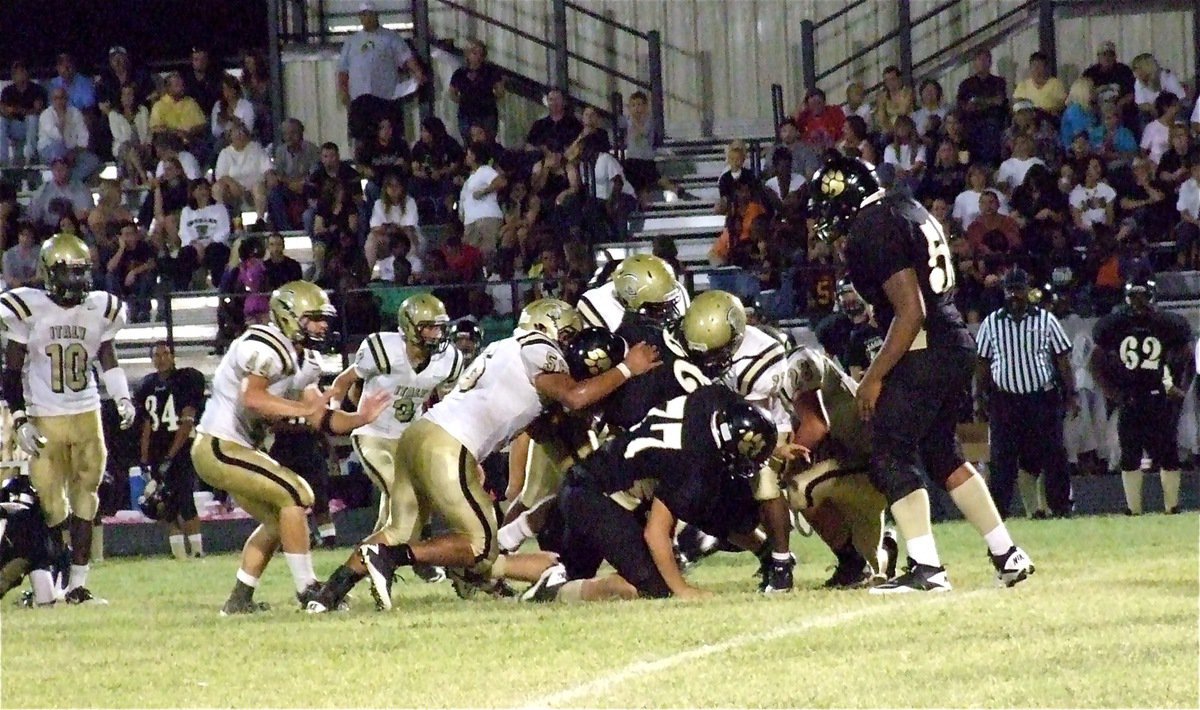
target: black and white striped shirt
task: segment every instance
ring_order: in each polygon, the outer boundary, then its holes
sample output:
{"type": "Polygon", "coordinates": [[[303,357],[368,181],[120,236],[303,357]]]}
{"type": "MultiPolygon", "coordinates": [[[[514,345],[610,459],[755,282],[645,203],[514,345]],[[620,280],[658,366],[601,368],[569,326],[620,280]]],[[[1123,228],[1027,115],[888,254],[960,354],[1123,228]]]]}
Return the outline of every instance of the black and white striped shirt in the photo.
{"type": "Polygon", "coordinates": [[[1016,320],[1003,308],[992,313],[984,319],[976,335],[979,356],[989,362],[992,380],[1000,391],[1015,394],[1029,394],[1049,390],[1057,379],[1054,357],[1071,351],[1071,343],[1057,318],[1042,308],[1030,307],[1026,315],[1016,320]]]}

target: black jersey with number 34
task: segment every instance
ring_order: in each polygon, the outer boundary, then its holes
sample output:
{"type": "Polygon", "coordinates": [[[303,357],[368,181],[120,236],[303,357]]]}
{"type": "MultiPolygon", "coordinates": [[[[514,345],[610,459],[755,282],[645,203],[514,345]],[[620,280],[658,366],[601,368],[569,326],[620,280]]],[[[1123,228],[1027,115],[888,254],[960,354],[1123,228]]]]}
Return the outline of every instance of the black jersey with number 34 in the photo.
{"type": "Polygon", "coordinates": [[[151,373],[142,381],[135,396],[135,400],[141,420],[149,422],[152,428],[151,443],[152,456],[163,456],[179,428],[184,409],[191,406],[195,409],[197,421],[203,408],[205,383],[204,377],[198,370],[191,368],[178,368],[164,377],[158,373],[151,373]]]}
{"type": "Polygon", "coordinates": [[[861,296],[874,307],[879,328],[886,333],[894,316],[894,310],[884,291],[884,284],[895,274],[911,267],[916,273],[925,307],[925,327],[914,344],[914,349],[922,347],[950,348],[973,347],[973,341],[953,300],[955,273],[949,245],[940,225],[919,203],[901,196],[890,194],[861,208],[851,224],[846,246],[848,275],[861,296]]]}
{"type": "Polygon", "coordinates": [[[1169,356],[1191,342],[1192,332],[1187,320],[1178,314],[1155,309],[1144,314],[1138,314],[1125,305],[1100,319],[1094,327],[1093,337],[1096,347],[1107,353],[1116,355],[1121,364],[1112,375],[1115,379],[1114,383],[1127,396],[1143,396],[1165,392],[1164,371],[1169,356]]]}

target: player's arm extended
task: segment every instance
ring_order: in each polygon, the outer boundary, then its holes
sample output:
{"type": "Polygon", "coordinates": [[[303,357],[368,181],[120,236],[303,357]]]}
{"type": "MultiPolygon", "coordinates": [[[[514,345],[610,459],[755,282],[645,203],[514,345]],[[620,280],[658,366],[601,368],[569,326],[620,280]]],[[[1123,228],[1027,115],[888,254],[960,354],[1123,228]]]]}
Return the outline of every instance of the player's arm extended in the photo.
{"type": "Polygon", "coordinates": [[[621,386],[627,379],[646,373],[661,363],[657,349],[647,343],[641,342],[632,347],[623,362],[617,366],[597,376],[580,381],[573,379],[569,374],[558,372],[544,372],[534,377],[533,384],[539,393],[557,402],[569,411],[576,411],[592,405],[602,400],[621,386]]]}
{"type": "Polygon", "coordinates": [[[197,409],[193,406],[185,406],[181,412],[178,428],[166,454],[166,459],[171,460],[189,443],[196,421],[197,409]]]}
{"type": "Polygon", "coordinates": [[[328,390],[331,394],[331,401],[335,406],[346,398],[353,386],[361,380],[355,365],[350,365],[336,377],[334,381],[328,390]]]}
{"type": "Polygon", "coordinates": [[[674,596],[682,598],[692,598],[704,593],[700,590],[688,585],[676,561],[673,537],[676,525],[676,517],[660,499],[656,498],[652,501],[643,536],[657,569],[674,596]]]}
{"type": "Polygon", "coordinates": [[[881,382],[913,345],[924,324],[926,315],[917,274],[913,268],[906,268],[894,274],[884,282],[883,289],[894,311],[894,317],[885,336],[881,349],[869,367],[863,379],[881,382]]]}
{"type": "Polygon", "coordinates": [[[383,411],[392,406],[392,395],[386,391],[377,392],[360,398],[355,412],[349,412],[328,408],[329,392],[322,393],[314,384],[305,389],[304,401],[320,405],[317,412],[306,418],[310,426],[326,434],[337,436],[346,434],[377,419],[383,411]]]}

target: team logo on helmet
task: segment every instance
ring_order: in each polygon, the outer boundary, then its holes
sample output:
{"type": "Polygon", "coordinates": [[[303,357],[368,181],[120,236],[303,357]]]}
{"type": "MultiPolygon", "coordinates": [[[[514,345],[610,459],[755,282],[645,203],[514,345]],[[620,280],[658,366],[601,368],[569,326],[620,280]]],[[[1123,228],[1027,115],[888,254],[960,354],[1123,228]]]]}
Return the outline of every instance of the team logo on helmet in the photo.
{"type": "Polygon", "coordinates": [[[737,442],[738,453],[747,458],[754,460],[759,456],[766,444],[762,435],[752,431],[743,432],[742,438],[737,442]]]}
{"type": "Polygon", "coordinates": [[[604,348],[597,347],[589,350],[584,353],[583,361],[589,375],[594,376],[604,373],[614,366],[611,356],[604,348]]]}
{"type": "Polygon", "coordinates": [[[839,170],[831,170],[824,173],[820,181],[820,188],[822,193],[830,197],[835,197],[841,194],[846,188],[846,179],[843,173],[839,170]]]}

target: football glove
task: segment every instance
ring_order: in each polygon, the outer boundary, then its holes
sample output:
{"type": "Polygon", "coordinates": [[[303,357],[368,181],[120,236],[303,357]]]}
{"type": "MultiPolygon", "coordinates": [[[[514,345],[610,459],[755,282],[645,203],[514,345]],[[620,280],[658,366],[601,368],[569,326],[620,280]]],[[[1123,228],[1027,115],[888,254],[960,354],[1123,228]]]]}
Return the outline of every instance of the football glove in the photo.
{"type": "Polygon", "coordinates": [[[22,451],[32,457],[37,457],[41,451],[47,444],[47,440],[40,432],[35,425],[26,419],[21,419],[16,422],[16,428],[17,442],[22,451]]]}
{"type": "Polygon", "coordinates": [[[119,427],[123,430],[128,430],[133,424],[136,417],[136,409],[130,399],[123,398],[116,402],[117,411],[121,419],[119,427]]]}

